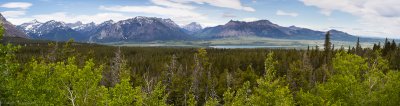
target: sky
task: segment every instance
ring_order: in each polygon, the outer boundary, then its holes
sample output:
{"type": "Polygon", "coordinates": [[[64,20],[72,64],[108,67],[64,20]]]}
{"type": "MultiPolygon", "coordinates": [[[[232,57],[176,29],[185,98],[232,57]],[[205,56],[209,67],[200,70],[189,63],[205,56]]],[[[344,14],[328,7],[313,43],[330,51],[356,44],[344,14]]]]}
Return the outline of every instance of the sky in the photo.
{"type": "Polygon", "coordinates": [[[196,22],[206,27],[222,25],[231,20],[245,21],[268,20],[282,26],[293,26],[308,28],[321,31],[327,31],[331,29],[340,30],[354,35],[371,37],[392,38],[400,38],[400,0],[0,0],[0,13],[7,18],[7,20],[16,25],[31,21],[35,19],[41,22],[45,22],[51,20],[61,21],[69,23],[80,21],[84,23],[94,22],[98,24],[108,20],[118,21],[141,16],[165,18],[169,18],[175,21],[179,25],[185,25],[192,22],[196,22]]]}

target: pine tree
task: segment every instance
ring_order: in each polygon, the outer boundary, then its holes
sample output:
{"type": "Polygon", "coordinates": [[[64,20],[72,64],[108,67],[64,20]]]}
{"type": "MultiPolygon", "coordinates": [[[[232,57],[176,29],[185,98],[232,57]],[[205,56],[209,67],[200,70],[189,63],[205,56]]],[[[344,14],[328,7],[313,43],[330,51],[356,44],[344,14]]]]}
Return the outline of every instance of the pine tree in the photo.
{"type": "Polygon", "coordinates": [[[397,46],[396,42],[394,41],[396,40],[392,40],[391,46],[390,47],[392,51],[396,50],[397,46]]]}
{"type": "Polygon", "coordinates": [[[324,62],[325,64],[329,64],[329,63],[331,56],[332,43],[330,41],[330,32],[327,32],[325,36],[324,51],[324,59],[325,57],[324,62]]]}
{"type": "Polygon", "coordinates": [[[355,52],[357,55],[361,55],[362,53],[362,48],[360,44],[360,38],[358,38],[357,41],[356,45],[355,52]]]}
{"type": "Polygon", "coordinates": [[[383,56],[389,55],[387,54],[389,53],[391,44],[389,40],[388,42],[388,40],[386,37],[385,42],[382,53],[383,56]]]}

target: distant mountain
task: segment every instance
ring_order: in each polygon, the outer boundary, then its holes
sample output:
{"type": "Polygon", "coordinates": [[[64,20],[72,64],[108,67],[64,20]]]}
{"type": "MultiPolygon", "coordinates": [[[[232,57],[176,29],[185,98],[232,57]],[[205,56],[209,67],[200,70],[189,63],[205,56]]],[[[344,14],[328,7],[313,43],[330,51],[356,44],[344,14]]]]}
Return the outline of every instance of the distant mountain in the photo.
{"type": "Polygon", "coordinates": [[[23,31],[31,37],[29,38],[37,39],[41,39],[59,41],[66,41],[70,39],[73,39],[77,41],[87,41],[87,40],[89,37],[80,33],[77,31],[73,29],[63,22],[60,22],[52,20],[44,23],[39,22],[36,20],[34,20],[34,21],[22,24],[16,27],[18,28],[18,29],[23,31]]]}
{"type": "MultiPolygon", "coordinates": [[[[76,41],[87,42],[109,42],[128,41],[143,42],[159,40],[161,41],[166,40],[195,40],[214,39],[236,37],[264,37],[268,38],[291,39],[318,40],[324,39],[325,32],[293,26],[285,27],[275,24],[267,20],[260,20],[251,22],[237,21],[232,20],[225,24],[213,27],[208,27],[203,29],[201,25],[195,22],[189,24],[181,27],[179,26],[170,19],[165,19],[153,17],[145,17],[139,16],[131,19],[123,20],[116,22],[109,20],[97,25],[94,22],[85,24],[79,21],[74,23],[67,23],[55,21],[54,20],[43,23],[39,22],[36,20],[16,26],[19,29],[26,33],[30,38],[60,41],[65,41],[71,39],[75,39],[76,41]]],[[[332,40],[349,41],[355,41],[358,37],[336,30],[330,30],[332,40]]]]}
{"type": "Polygon", "coordinates": [[[18,29],[22,30],[33,38],[36,39],[41,39],[61,41],[65,41],[70,39],[74,39],[78,41],[89,42],[106,42],[129,41],[143,41],[166,40],[181,40],[188,39],[189,35],[186,33],[175,23],[172,20],[152,17],[136,17],[134,18],[115,22],[111,20],[102,23],[98,25],[94,23],[83,24],[82,22],[71,23],[67,23],[54,21],[50,21],[43,23],[41,23],[35,20],[31,22],[25,23],[18,26],[18,29]]]}
{"type": "Polygon", "coordinates": [[[263,20],[251,22],[237,21],[232,21],[233,20],[230,21],[224,25],[220,25],[215,27],[210,27],[206,28],[201,32],[197,34],[199,37],[212,38],[222,38],[231,37],[250,36],[269,37],[273,38],[287,36],[284,32],[280,30],[278,25],[272,23],[266,20],[263,20]]]}
{"type": "Polygon", "coordinates": [[[0,12],[0,24],[2,25],[5,30],[5,35],[3,36],[10,37],[17,37],[28,38],[28,36],[24,33],[16,28],[16,26],[15,26],[6,20],[0,12]]]}
{"type": "Polygon", "coordinates": [[[65,25],[73,29],[75,29],[83,25],[84,24],[80,21],[78,21],[74,23],[66,23],[65,25]]]}
{"type": "MultiPolygon", "coordinates": [[[[312,40],[323,39],[326,32],[312,30],[310,29],[297,27],[293,26],[287,27],[280,26],[271,22],[267,20],[262,20],[250,22],[238,21],[232,21],[232,20],[225,24],[226,25],[221,25],[213,27],[209,27],[204,29],[200,32],[196,33],[195,35],[200,38],[213,38],[240,37],[252,36],[261,37],[276,38],[287,39],[307,39],[312,40]]],[[[358,37],[339,31],[335,30],[331,30],[331,35],[333,40],[347,40],[351,39],[352,40],[358,37]]]]}
{"type": "Polygon", "coordinates": [[[190,36],[186,33],[176,24],[172,20],[152,17],[136,17],[134,18],[120,21],[115,23],[112,21],[108,21],[103,23],[99,25],[93,30],[88,34],[91,35],[90,40],[96,42],[131,41],[143,41],[166,40],[181,40],[186,39],[190,36]]]}
{"type": "Polygon", "coordinates": [[[189,24],[182,27],[187,33],[191,34],[201,31],[203,29],[201,25],[195,22],[193,22],[189,24]]]}

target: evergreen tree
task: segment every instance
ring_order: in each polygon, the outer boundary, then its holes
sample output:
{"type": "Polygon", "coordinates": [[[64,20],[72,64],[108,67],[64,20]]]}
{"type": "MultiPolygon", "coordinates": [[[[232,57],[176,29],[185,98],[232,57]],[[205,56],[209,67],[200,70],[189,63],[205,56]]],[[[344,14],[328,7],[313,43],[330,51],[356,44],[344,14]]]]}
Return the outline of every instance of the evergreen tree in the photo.
{"type": "Polygon", "coordinates": [[[331,52],[332,54],[331,50],[332,48],[332,44],[330,40],[330,32],[327,32],[325,36],[324,51],[324,59],[325,57],[324,62],[326,64],[330,64],[331,52]]]}
{"type": "Polygon", "coordinates": [[[360,38],[358,37],[356,45],[355,52],[357,55],[362,55],[362,50],[363,50],[360,43],[360,38]]]}
{"type": "Polygon", "coordinates": [[[396,40],[392,40],[392,42],[390,46],[391,50],[394,50],[392,51],[396,50],[397,46],[396,42],[394,41],[396,40]]]}

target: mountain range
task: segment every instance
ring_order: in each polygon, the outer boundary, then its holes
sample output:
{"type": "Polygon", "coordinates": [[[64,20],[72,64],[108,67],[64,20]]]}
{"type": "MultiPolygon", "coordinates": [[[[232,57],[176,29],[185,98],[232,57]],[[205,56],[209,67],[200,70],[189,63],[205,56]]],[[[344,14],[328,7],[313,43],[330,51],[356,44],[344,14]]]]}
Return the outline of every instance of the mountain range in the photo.
{"type": "MultiPolygon", "coordinates": [[[[6,36],[14,36],[35,39],[39,39],[59,41],[65,41],[71,39],[82,42],[117,42],[121,41],[130,42],[130,41],[137,42],[172,40],[200,40],[215,39],[237,37],[262,37],[269,38],[290,39],[319,40],[324,39],[325,32],[293,26],[285,27],[275,24],[267,20],[260,20],[251,22],[237,21],[230,20],[227,24],[204,28],[199,23],[194,22],[184,26],[180,26],[170,19],[165,19],[154,17],[146,17],[140,16],[133,18],[116,22],[110,20],[99,24],[91,23],[84,24],[80,21],[73,23],[68,23],[51,20],[43,23],[35,20],[16,26],[13,25],[9,22],[0,14],[0,22],[2,22],[6,30],[6,36]]],[[[335,30],[330,30],[332,40],[355,41],[357,37],[341,31],[335,30]]]]}

